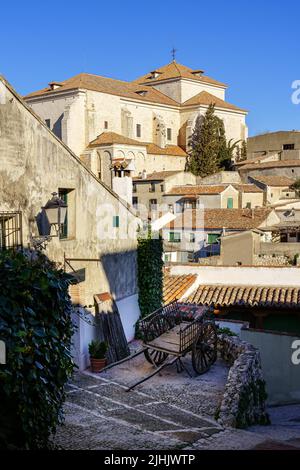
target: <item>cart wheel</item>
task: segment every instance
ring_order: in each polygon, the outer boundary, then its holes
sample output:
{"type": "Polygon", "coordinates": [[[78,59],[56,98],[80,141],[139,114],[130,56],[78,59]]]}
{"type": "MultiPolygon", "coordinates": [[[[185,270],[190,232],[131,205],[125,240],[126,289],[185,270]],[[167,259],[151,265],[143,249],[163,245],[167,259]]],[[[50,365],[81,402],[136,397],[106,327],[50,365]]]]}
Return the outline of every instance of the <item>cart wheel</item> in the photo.
{"type": "Polygon", "coordinates": [[[147,361],[153,365],[154,364],[157,366],[161,365],[167,358],[168,356],[168,354],[164,352],[155,350],[153,349],[146,349],[144,352],[145,357],[147,361]]]}
{"type": "Polygon", "coordinates": [[[211,322],[204,322],[201,327],[200,332],[193,346],[192,351],[192,361],[193,367],[196,373],[200,375],[208,371],[217,359],[217,334],[215,325],[211,322]]]}

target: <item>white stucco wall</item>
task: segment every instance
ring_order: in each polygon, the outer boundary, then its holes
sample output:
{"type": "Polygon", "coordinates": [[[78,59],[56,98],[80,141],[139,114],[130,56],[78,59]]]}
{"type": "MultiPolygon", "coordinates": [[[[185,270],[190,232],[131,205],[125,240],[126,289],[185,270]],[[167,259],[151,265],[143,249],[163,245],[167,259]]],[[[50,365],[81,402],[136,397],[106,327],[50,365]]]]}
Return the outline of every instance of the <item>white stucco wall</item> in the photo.
{"type": "Polygon", "coordinates": [[[182,265],[180,266],[172,266],[170,274],[174,275],[191,274],[197,274],[198,276],[194,286],[195,288],[201,285],[211,284],[230,285],[253,285],[276,286],[295,286],[299,287],[300,283],[300,269],[297,267],[245,267],[241,266],[237,267],[205,266],[182,265]]]}

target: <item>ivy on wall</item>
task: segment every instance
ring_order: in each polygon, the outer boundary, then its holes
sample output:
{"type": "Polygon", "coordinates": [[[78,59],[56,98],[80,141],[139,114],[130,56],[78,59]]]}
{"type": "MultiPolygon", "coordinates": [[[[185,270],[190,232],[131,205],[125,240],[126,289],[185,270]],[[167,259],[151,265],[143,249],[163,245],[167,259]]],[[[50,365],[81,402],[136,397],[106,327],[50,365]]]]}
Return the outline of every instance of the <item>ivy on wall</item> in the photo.
{"type": "Polygon", "coordinates": [[[70,353],[71,339],[73,332],[71,316],[72,305],[68,294],[69,276],[59,269],[43,254],[34,252],[8,252],[0,252],[0,339],[6,343],[6,364],[0,365],[0,401],[1,405],[0,422],[0,448],[44,448],[48,446],[50,434],[55,431],[56,427],[62,420],[62,406],[65,396],[64,387],[73,370],[73,363],[70,353]]]}
{"type": "Polygon", "coordinates": [[[163,242],[161,236],[152,234],[149,226],[145,235],[144,231],[138,237],[138,247],[137,252],[138,272],[139,304],[142,318],[144,317],[162,306],[163,298],[163,261],[162,257],[163,253],[163,242]]]}

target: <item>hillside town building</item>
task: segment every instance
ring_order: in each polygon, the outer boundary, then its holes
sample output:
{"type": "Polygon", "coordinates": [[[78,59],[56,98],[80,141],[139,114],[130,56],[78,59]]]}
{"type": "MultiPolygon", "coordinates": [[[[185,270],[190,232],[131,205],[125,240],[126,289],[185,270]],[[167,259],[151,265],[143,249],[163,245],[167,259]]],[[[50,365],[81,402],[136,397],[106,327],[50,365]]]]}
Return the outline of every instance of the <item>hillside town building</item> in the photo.
{"type": "Polygon", "coordinates": [[[112,185],[109,169],[113,169],[116,162],[123,162],[132,176],[139,176],[144,170],[148,173],[167,171],[181,171],[185,169],[187,152],[189,148],[189,141],[197,115],[204,115],[209,105],[215,103],[215,113],[223,120],[227,139],[238,141],[247,139],[246,111],[225,101],[226,85],[205,75],[202,70],[194,70],[174,61],[131,82],[127,82],[90,74],[83,73],[62,81],[49,83],[48,87],[28,94],[25,99],[28,104],[47,124],[52,131],[81,158],[90,169],[107,184],[112,185]]]}

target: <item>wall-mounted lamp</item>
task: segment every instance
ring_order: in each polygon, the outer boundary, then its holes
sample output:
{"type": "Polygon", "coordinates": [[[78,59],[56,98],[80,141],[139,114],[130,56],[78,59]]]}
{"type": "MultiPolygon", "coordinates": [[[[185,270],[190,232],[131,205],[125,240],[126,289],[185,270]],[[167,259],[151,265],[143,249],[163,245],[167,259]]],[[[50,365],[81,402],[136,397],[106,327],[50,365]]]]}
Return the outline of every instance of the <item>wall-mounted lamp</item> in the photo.
{"type": "Polygon", "coordinates": [[[67,212],[67,204],[60,198],[58,196],[56,192],[52,193],[52,197],[46,204],[42,209],[44,210],[48,220],[48,222],[51,228],[54,227],[56,231],[56,235],[51,236],[59,236],[60,232],[61,225],[64,224],[67,212]]]}
{"type": "Polygon", "coordinates": [[[42,209],[45,215],[46,215],[47,221],[50,227],[50,234],[46,235],[42,235],[31,238],[34,248],[45,248],[47,242],[48,242],[54,237],[59,237],[62,224],[64,224],[66,218],[68,205],[58,196],[57,192],[53,192],[52,197],[46,204],[42,209]],[[53,227],[56,233],[51,234],[53,227]]]}

